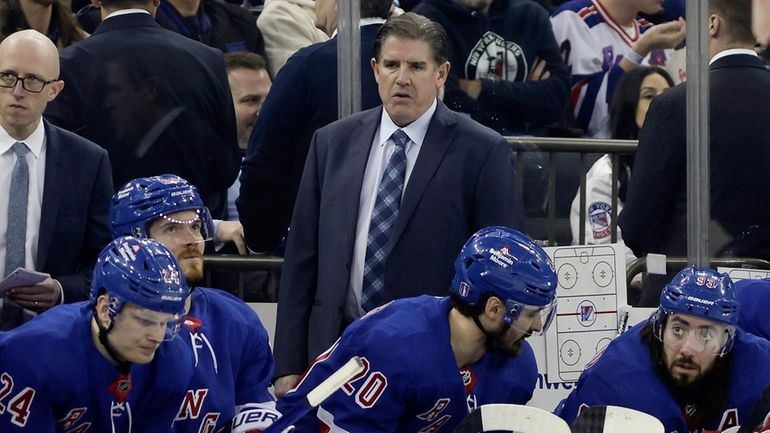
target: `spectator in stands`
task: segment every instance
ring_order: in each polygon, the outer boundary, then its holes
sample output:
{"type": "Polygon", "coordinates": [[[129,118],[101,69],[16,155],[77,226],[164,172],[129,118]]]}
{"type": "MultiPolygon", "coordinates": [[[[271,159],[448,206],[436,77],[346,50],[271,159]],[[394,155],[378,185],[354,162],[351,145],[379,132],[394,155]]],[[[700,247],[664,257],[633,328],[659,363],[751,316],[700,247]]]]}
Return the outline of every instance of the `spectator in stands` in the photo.
{"type": "Polygon", "coordinates": [[[255,16],[248,11],[236,5],[217,0],[161,0],[156,13],[156,21],[163,27],[181,34],[227,53],[232,52],[247,51],[264,55],[265,51],[263,38],[256,24],[255,16]]]}
{"type": "Polygon", "coordinates": [[[566,112],[569,87],[569,74],[560,55],[546,10],[530,0],[423,0],[412,10],[441,24],[449,34],[452,65],[443,101],[453,110],[470,114],[473,119],[506,135],[528,134],[545,135],[545,126],[562,120],[566,112]]]}
{"type": "Polygon", "coordinates": [[[770,381],[770,364],[756,361],[770,356],[770,342],[736,329],[741,305],[737,302],[735,288],[727,275],[705,268],[689,266],[676,275],[659,296],[658,310],[646,321],[638,324],[611,342],[581,375],[576,386],[554,412],[571,424],[584,406],[612,405],[631,408],[654,416],[662,422],[666,432],[724,431],[746,421],[752,408],[770,381]]]}
{"type": "Polygon", "coordinates": [[[294,210],[280,285],[275,345],[276,369],[276,393],[281,394],[294,386],[311,361],[337,339],[347,323],[389,300],[421,294],[444,295],[453,275],[454,254],[474,231],[490,225],[522,226],[523,209],[509,145],[501,136],[467,117],[449,110],[437,97],[449,73],[448,37],[440,25],[412,12],[389,19],[376,34],[371,64],[383,106],[352,115],[319,129],[313,137],[294,210]]]}
{"type": "MultiPolygon", "coordinates": [[[[337,38],[333,37],[328,41],[302,49],[289,60],[276,80],[262,109],[249,143],[249,149],[243,165],[240,198],[238,208],[250,248],[254,251],[273,251],[278,247],[288,228],[311,138],[317,129],[338,119],[337,88],[337,38]]],[[[392,0],[361,0],[360,11],[361,108],[366,110],[381,104],[370,63],[375,35],[387,17],[392,0]]],[[[336,29],[336,0],[317,0],[316,5],[316,23],[331,35],[336,29]]]]}
{"type": "Polygon", "coordinates": [[[95,144],[42,120],[42,114],[47,104],[60,93],[64,84],[60,78],[57,48],[45,35],[34,30],[22,30],[7,37],[0,45],[0,264],[3,278],[18,268],[48,273],[48,277],[35,284],[16,287],[10,290],[0,302],[0,331],[11,329],[30,319],[31,312],[40,313],[59,303],[81,301],[88,298],[92,270],[98,254],[110,240],[107,219],[107,209],[112,190],[110,163],[106,152],[95,144]]]}
{"type": "MultiPolygon", "coordinates": [[[[615,89],[609,108],[611,134],[613,139],[638,140],[640,131],[652,99],[674,85],[673,80],[666,71],[658,67],[639,67],[625,73],[615,89]]],[[[585,244],[600,244],[609,243],[611,238],[612,186],[614,181],[618,181],[618,215],[623,208],[634,158],[633,154],[619,155],[619,169],[614,180],[612,174],[612,158],[608,153],[594,163],[586,175],[585,244]]],[[[580,213],[579,202],[580,190],[572,202],[570,221],[573,245],[579,243],[579,219],[580,213]]],[[[630,250],[626,248],[626,260],[630,261],[636,258],[630,250]]],[[[621,233],[618,228],[617,240],[622,243],[621,233]]]]}
{"type": "MultiPolygon", "coordinates": [[[[252,129],[258,118],[260,110],[272,86],[272,82],[266,68],[266,62],[262,56],[252,53],[239,52],[225,54],[225,62],[228,75],[228,80],[235,110],[239,146],[242,152],[246,151],[252,129]]],[[[227,211],[226,219],[238,221],[238,216],[235,201],[239,194],[240,188],[239,176],[228,190],[227,211]]]]}
{"type": "Polygon", "coordinates": [[[57,0],[5,0],[0,5],[0,41],[16,31],[27,29],[33,29],[48,36],[57,47],[64,48],[88,36],[86,32],[78,25],[72,13],[57,0]]]}
{"type": "Polygon", "coordinates": [[[239,147],[243,152],[247,148],[249,137],[258,117],[262,106],[272,86],[272,82],[266,68],[266,60],[259,54],[242,52],[224,54],[225,63],[234,106],[237,126],[239,147]]]}
{"type": "Polygon", "coordinates": [[[272,77],[277,77],[278,72],[295,52],[304,47],[327,40],[329,36],[315,26],[315,2],[311,0],[266,0],[264,7],[257,20],[257,25],[264,38],[266,56],[268,63],[268,69],[272,77]]]}
{"type": "Polygon", "coordinates": [[[770,56],[770,0],[753,0],[752,23],[752,29],[760,44],[765,47],[764,57],[769,60],[770,56]]]}
{"type": "MultiPolygon", "coordinates": [[[[770,113],[770,73],[753,49],[755,38],[751,31],[751,0],[711,0],[709,14],[710,94],[710,177],[712,232],[711,240],[712,254],[770,259],[770,216],[764,203],[770,202],[770,179],[766,174],[770,161],[766,140],[770,135],[770,124],[766,121],[770,113]]],[[[626,244],[640,257],[650,253],[659,253],[676,256],[687,256],[686,145],[686,86],[679,85],[659,96],[652,103],[640,136],[626,202],[619,221],[626,244]]],[[[660,276],[647,275],[641,305],[650,305],[660,292],[660,276]]]]}
{"type": "Polygon", "coordinates": [[[683,19],[653,26],[638,17],[639,13],[653,14],[662,10],[661,0],[571,0],[561,5],[551,17],[553,29],[565,60],[572,75],[571,86],[570,110],[577,127],[581,128],[588,137],[610,138],[608,108],[615,86],[622,74],[641,65],[659,66],[665,68],[674,48],[683,41],[685,34],[685,24],[683,19]]]}
{"type": "Polygon", "coordinates": [[[122,185],[134,178],[167,173],[179,174],[198,187],[201,195],[217,217],[224,214],[226,203],[226,191],[237,177],[240,161],[234,112],[222,52],[160,27],[153,18],[156,2],[152,0],[101,0],[102,22],[90,38],[61,51],[62,76],[68,83],[58,99],[48,106],[46,117],[54,123],[93,141],[108,150],[113,168],[114,185],[122,185]]]}

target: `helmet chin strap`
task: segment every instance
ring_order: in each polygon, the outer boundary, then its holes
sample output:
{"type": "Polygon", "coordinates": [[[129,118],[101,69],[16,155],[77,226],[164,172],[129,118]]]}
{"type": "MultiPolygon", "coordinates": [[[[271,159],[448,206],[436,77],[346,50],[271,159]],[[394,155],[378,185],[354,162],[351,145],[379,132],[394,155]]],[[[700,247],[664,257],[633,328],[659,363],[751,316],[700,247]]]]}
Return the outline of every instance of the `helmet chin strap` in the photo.
{"type": "MultiPolygon", "coordinates": [[[[111,320],[108,328],[105,328],[101,323],[96,316],[94,316],[99,332],[98,337],[99,341],[113,360],[117,363],[116,367],[121,374],[128,374],[131,364],[130,362],[123,360],[114,347],[109,341],[107,337],[109,332],[113,329],[115,323],[111,320]]],[[[94,310],[94,315],[97,313],[94,310]]]]}

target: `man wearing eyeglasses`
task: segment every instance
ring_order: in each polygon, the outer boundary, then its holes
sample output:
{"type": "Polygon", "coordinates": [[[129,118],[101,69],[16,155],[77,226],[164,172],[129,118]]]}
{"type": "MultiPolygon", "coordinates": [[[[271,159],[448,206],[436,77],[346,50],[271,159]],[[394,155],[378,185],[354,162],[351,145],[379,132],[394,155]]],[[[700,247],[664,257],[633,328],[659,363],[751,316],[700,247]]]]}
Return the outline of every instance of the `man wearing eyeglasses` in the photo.
{"type": "Polygon", "coordinates": [[[737,329],[740,306],[733,283],[727,275],[705,268],[689,266],[677,274],[660,294],[660,306],[647,322],[637,325],[613,341],[589,365],[579,379],[576,387],[555,411],[570,424],[582,409],[589,406],[612,405],[631,408],[653,415],[663,423],[666,432],[722,431],[746,422],[750,412],[770,380],[770,365],[764,361],[770,357],[770,345],[767,341],[737,329]]]}
{"type": "Polygon", "coordinates": [[[110,240],[107,222],[107,210],[112,191],[111,170],[106,152],[95,144],[41,120],[46,105],[60,93],[65,83],[59,79],[59,65],[57,48],[45,35],[33,30],[24,30],[11,35],[0,44],[0,267],[1,277],[6,277],[18,268],[42,272],[49,275],[36,279],[18,280],[0,301],[0,331],[10,330],[56,304],[88,299],[91,270],[99,252],[110,240]]]}

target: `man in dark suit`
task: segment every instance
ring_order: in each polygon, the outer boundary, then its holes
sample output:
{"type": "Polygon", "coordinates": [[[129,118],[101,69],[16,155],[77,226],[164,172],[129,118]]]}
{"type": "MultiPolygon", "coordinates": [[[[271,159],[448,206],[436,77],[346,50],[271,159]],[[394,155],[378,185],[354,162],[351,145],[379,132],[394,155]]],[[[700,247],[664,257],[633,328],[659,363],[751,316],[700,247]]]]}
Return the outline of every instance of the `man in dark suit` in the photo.
{"type": "Polygon", "coordinates": [[[453,255],[477,229],[492,225],[522,226],[522,202],[516,182],[511,149],[500,135],[465,116],[453,112],[437,99],[449,72],[447,35],[441,26],[412,12],[387,20],[375,38],[371,64],[383,105],[348,117],[319,129],[313,137],[293,214],[279,294],[275,352],[277,381],[275,390],[279,395],[297,382],[300,373],[339,336],[346,323],[391,300],[421,294],[446,295],[453,273],[453,255]]]}
{"type": "MultiPolygon", "coordinates": [[[[295,53],[281,69],[263,106],[249,141],[248,151],[242,167],[240,196],[237,203],[248,245],[254,251],[274,251],[287,232],[311,138],[317,129],[338,119],[337,82],[337,37],[309,46],[295,53]]],[[[361,5],[360,51],[361,63],[361,109],[373,108],[381,103],[369,62],[376,33],[389,14],[392,0],[362,0],[361,5]]],[[[331,36],[336,27],[336,8],[318,7],[336,0],[320,0],[316,5],[316,25],[331,36]]]]}
{"type": "Polygon", "coordinates": [[[113,181],[117,188],[133,178],[171,173],[179,175],[195,184],[216,217],[224,213],[225,191],[237,177],[240,161],[234,113],[222,52],[160,27],[152,18],[159,0],[104,0],[100,2],[103,21],[90,38],[61,51],[62,77],[68,84],[59,97],[48,106],[46,117],[52,122],[100,145],[108,151],[113,169],[113,181]]]}
{"type": "Polygon", "coordinates": [[[57,48],[46,36],[33,30],[25,30],[11,35],[0,44],[0,263],[3,277],[20,267],[51,274],[37,284],[13,287],[2,302],[0,313],[0,331],[16,327],[31,317],[30,312],[41,312],[59,303],[86,300],[89,292],[92,266],[98,254],[110,239],[107,223],[107,211],[112,190],[110,165],[106,152],[95,144],[42,120],[42,114],[47,104],[57,96],[65,84],[60,80],[57,48]]]}
{"type": "MultiPolygon", "coordinates": [[[[770,198],[770,178],[766,175],[770,162],[770,149],[767,144],[770,136],[770,73],[753,49],[755,39],[751,32],[751,0],[711,0],[709,21],[710,81],[710,171],[712,254],[730,256],[750,256],[770,259],[770,213],[766,210],[770,198]]],[[[686,86],[679,85],[654,98],[641,133],[625,205],[619,219],[625,243],[640,257],[650,253],[683,256],[687,254],[686,185],[686,86]]],[[[664,277],[653,276],[647,279],[641,301],[642,305],[650,305],[657,300],[664,277]]]]}

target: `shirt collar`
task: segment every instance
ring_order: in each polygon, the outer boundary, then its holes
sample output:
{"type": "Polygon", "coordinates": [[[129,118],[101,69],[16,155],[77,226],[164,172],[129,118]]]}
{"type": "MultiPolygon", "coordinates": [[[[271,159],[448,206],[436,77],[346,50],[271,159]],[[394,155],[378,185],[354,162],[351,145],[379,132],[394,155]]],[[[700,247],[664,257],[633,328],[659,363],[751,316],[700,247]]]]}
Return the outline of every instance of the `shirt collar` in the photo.
{"type": "Polygon", "coordinates": [[[112,17],[129,14],[136,13],[144,13],[150,15],[150,12],[144,9],[136,8],[127,8],[129,9],[124,9],[118,10],[109,14],[109,15],[105,17],[105,20],[112,17]]]}
{"type": "Polygon", "coordinates": [[[419,147],[423,142],[427,132],[431,119],[437,108],[437,102],[435,98],[430,107],[419,117],[414,121],[405,127],[401,128],[394,123],[384,108],[382,111],[378,142],[382,147],[397,129],[402,129],[414,144],[419,147]]]}
{"type": "Polygon", "coordinates": [[[724,57],[741,54],[746,55],[752,55],[758,58],[758,54],[754,50],[741,48],[737,48],[731,49],[724,50],[714,55],[709,62],[709,65],[724,57]]]}
{"type": "Polygon", "coordinates": [[[10,150],[14,144],[18,141],[24,142],[30,150],[33,155],[37,158],[39,157],[43,147],[45,135],[44,123],[41,118],[36,129],[29,136],[22,140],[17,140],[11,137],[4,128],[0,125],[0,154],[4,154],[10,150]]]}

